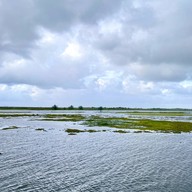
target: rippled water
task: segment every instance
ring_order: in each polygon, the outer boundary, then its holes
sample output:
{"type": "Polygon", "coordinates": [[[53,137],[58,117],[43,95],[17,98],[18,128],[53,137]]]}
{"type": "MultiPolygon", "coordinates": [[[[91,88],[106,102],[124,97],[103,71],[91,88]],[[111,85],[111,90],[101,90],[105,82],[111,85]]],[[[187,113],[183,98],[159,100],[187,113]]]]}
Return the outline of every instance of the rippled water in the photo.
{"type": "Polygon", "coordinates": [[[32,120],[28,117],[22,118],[1,119],[0,126],[3,127],[11,125],[16,125],[21,127],[20,129],[10,130],[0,130],[0,152],[3,152],[0,156],[0,191],[5,192],[34,192],[38,191],[83,192],[125,192],[129,191],[166,192],[188,192],[192,191],[192,134],[187,133],[183,134],[139,133],[120,134],[111,132],[83,133],[73,136],[68,135],[64,130],[70,126],[78,127],[79,125],[62,122],[47,122],[32,120]],[[44,127],[48,132],[34,131],[39,127],[44,127]]]}

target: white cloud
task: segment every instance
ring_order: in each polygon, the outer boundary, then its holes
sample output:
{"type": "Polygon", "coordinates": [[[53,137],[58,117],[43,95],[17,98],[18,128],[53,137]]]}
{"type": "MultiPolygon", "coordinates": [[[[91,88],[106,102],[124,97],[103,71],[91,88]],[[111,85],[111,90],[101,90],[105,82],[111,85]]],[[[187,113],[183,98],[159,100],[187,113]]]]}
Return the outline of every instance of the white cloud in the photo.
{"type": "Polygon", "coordinates": [[[72,58],[77,59],[83,55],[82,49],[80,45],[79,44],[74,42],[69,42],[67,46],[62,54],[64,56],[68,56],[72,58]]]}
{"type": "Polygon", "coordinates": [[[50,105],[57,102],[61,105],[74,104],[105,105],[131,105],[152,106],[152,105],[171,106],[173,101],[179,105],[188,107],[188,103],[192,89],[191,79],[192,75],[192,42],[191,33],[192,26],[190,19],[192,15],[191,2],[186,0],[177,0],[173,2],[145,0],[106,1],[88,0],[75,2],[59,0],[55,2],[49,0],[33,1],[16,0],[12,2],[2,0],[0,4],[0,80],[1,104],[20,105],[50,105]],[[185,98],[182,105],[181,98],[185,98]],[[165,97],[171,95],[171,99],[165,97]]]}
{"type": "Polygon", "coordinates": [[[7,89],[7,85],[5,84],[0,84],[0,91],[5,91],[7,89]]]}
{"type": "Polygon", "coordinates": [[[163,95],[167,96],[171,94],[173,92],[171,90],[167,89],[162,89],[161,91],[163,95]]]}
{"type": "Polygon", "coordinates": [[[192,81],[186,81],[188,80],[181,82],[180,85],[184,88],[192,88],[192,81]]]}
{"type": "Polygon", "coordinates": [[[57,39],[57,35],[53,33],[50,32],[50,31],[43,29],[45,28],[41,28],[38,30],[39,36],[40,34],[40,39],[36,41],[38,46],[41,46],[43,44],[44,46],[44,44],[48,45],[46,44],[51,44],[55,42],[57,39]]]}

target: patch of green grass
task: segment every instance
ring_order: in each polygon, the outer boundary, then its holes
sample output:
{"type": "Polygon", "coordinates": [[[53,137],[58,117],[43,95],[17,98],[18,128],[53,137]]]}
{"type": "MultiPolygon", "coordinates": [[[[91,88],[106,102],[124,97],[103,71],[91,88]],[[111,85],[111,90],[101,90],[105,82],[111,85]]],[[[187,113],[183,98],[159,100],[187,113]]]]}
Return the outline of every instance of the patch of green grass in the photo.
{"type": "Polygon", "coordinates": [[[34,130],[39,131],[47,131],[43,128],[37,128],[34,130]]]}
{"type": "Polygon", "coordinates": [[[91,133],[99,132],[99,131],[91,129],[85,131],[91,133]]]}
{"type": "Polygon", "coordinates": [[[84,125],[91,126],[91,127],[96,126],[110,127],[115,128],[132,129],[136,129],[146,131],[152,131],[168,133],[172,132],[172,133],[191,132],[192,130],[192,123],[188,122],[167,121],[161,121],[146,119],[141,119],[121,118],[117,118],[119,117],[112,118],[108,118],[97,116],[92,116],[84,122],[84,125]]]}
{"type": "Polygon", "coordinates": [[[68,133],[68,135],[78,135],[75,133],[68,133]]]}
{"type": "Polygon", "coordinates": [[[69,129],[71,128],[67,129],[64,131],[70,134],[75,134],[85,132],[92,133],[99,132],[101,131],[90,129],[86,130],[85,128],[85,130],[75,129],[69,129]]]}
{"type": "Polygon", "coordinates": [[[83,124],[84,125],[85,125],[92,127],[97,126],[101,127],[99,126],[108,127],[118,127],[116,126],[121,125],[125,123],[128,123],[127,118],[107,118],[99,116],[92,116],[88,118],[88,120],[87,118],[83,124]]]}
{"type": "Polygon", "coordinates": [[[143,133],[154,133],[152,131],[144,130],[143,133]]]}
{"type": "Polygon", "coordinates": [[[129,133],[127,131],[121,130],[116,130],[112,132],[119,133],[129,133]]]}
{"type": "Polygon", "coordinates": [[[161,121],[149,120],[143,119],[138,121],[138,124],[143,126],[144,128],[142,129],[147,130],[159,131],[166,132],[171,132],[176,133],[187,132],[191,132],[192,130],[192,123],[188,122],[184,122],[170,121],[161,121]]]}
{"type": "Polygon", "coordinates": [[[38,116],[38,114],[10,114],[2,113],[1,115],[0,113],[0,118],[5,118],[18,117],[27,117],[38,116]]]}
{"type": "Polygon", "coordinates": [[[132,133],[153,133],[151,131],[143,130],[137,130],[132,133]]]}
{"type": "Polygon", "coordinates": [[[77,133],[86,132],[84,130],[74,129],[69,128],[65,130],[65,132],[70,133],[77,133]]]}
{"type": "Polygon", "coordinates": [[[2,128],[2,130],[9,130],[18,129],[20,127],[15,126],[12,126],[8,127],[2,128]]]}
{"type": "Polygon", "coordinates": [[[143,131],[139,130],[138,131],[134,131],[134,133],[143,133],[143,131]]]}
{"type": "Polygon", "coordinates": [[[88,120],[87,118],[83,124],[84,125],[86,125],[90,127],[98,126],[101,127],[106,127],[123,128],[128,128],[134,123],[134,119],[123,118],[113,117],[115,118],[111,117],[107,118],[99,116],[91,116],[88,120]]]}

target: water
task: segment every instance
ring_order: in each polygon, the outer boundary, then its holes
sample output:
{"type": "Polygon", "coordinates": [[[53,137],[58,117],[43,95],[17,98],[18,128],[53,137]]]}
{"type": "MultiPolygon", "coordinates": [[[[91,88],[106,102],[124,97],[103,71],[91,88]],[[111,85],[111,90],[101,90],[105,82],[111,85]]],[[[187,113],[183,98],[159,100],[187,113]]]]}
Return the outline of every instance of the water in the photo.
{"type": "Polygon", "coordinates": [[[33,118],[26,117],[22,118],[1,119],[0,126],[2,127],[14,125],[21,127],[20,129],[10,130],[0,130],[0,152],[3,152],[0,156],[0,191],[5,192],[34,192],[38,191],[43,192],[51,191],[68,192],[136,192],[144,191],[149,192],[192,192],[192,135],[188,133],[182,134],[144,133],[136,134],[138,133],[121,134],[110,132],[84,133],[80,133],[74,136],[68,135],[64,130],[69,127],[81,127],[80,125],[66,122],[51,122],[37,121],[33,118]],[[34,131],[38,127],[45,128],[48,132],[34,131]]]}

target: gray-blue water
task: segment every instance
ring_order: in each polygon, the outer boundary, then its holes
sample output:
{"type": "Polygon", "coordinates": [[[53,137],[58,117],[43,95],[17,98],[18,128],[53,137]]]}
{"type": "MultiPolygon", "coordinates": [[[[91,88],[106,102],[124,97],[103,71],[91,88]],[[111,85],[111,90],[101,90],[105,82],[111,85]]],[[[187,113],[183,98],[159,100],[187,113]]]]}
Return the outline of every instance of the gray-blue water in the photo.
{"type": "Polygon", "coordinates": [[[122,134],[110,132],[84,133],[80,133],[74,136],[67,134],[64,130],[69,127],[76,127],[80,126],[73,123],[69,124],[65,122],[51,122],[38,121],[27,118],[20,118],[0,119],[0,127],[16,125],[22,128],[11,130],[0,130],[0,151],[3,155],[0,155],[0,192],[45,192],[49,191],[70,192],[138,192],[142,191],[151,192],[188,192],[192,191],[192,134],[187,133],[183,134],[145,133],[134,133],[122,134]],[[44,128],[48,131],[46,132],[34,130],[39,127],[44,128]]]}

